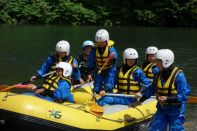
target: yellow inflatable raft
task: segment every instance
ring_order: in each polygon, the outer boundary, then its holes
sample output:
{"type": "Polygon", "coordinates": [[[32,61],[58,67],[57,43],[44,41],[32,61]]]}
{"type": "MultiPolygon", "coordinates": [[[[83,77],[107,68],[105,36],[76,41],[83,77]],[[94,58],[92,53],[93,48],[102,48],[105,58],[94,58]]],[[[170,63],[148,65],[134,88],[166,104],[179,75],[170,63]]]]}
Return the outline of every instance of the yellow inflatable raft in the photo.
{"type": "Polygon", "coordinates": [[[53,131],[60,130],[118,130],[123,130],[136,128],[140,123],[147,121],[151,118],[156,111],[156,100],[153,98],[148,99],[141,105],[135,108],[130,108],[124,105],[118,105],[104,106],[104,112],[101,116],[90,110],[89,105],[92,98],[92,90],[91,92],[92,83],[83,85],[83,86],[72,91],[77,104],[67,103],[60,104],[58,103],[52,102],[39,98],[35,96],[21,94],[8,92],[0,92],[0,118],[6,122],[12,122],[19,130],[18,125],[22,129],[29,130],[30,129],[47,131],[49,130],[53,131]]]}

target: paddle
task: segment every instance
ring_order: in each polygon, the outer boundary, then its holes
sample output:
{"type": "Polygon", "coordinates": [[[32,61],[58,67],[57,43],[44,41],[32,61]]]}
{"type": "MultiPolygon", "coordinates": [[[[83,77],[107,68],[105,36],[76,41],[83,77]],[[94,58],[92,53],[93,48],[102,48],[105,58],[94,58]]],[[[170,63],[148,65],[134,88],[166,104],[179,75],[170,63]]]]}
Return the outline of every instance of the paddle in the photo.
{"type": "MultiPolygon", "coordinates": [[[[42,78],[46,77],[55,73],[57,71],[52,71],[43,75],[42,75],[41,79],[42,78]]],[[[23,84],[27,84],[31,82],[29,79],[28,81],[26,81],[19,84],[25,85],[23,84]]],[[[34,80],[40,79],[36,77],[36,79],[34,80]]]]}
{"type": "Polygon", "coordinates": [[[197,104],[197,96],[189,96],[187,103],[188,101],[188,103],[192,103],[197,104]]]}
{"type": "Polygon", "coordinates": [[[14,88],[21,88],[19,89],[32,88],[30,87],[32,86],[28,85],[17,84],[12,86],[0,85],[0,90],[1,92],[8,91],[14,88]]]}
{"type": "Polygon", "coordinates": [[[92,98],[94,103],[89,106],[90,107],[90,111],[95,112],[97,114],[102,115],[102,114],[104,111],[103,107],[99,106],[96,102],[97,102],[96,93],[96,91],[95,93],[91,87],[91,85],[89,82],[89,87],[90,87],[93,94],[92,98]]]}
{"type": "MultiPolygon", "coordinates": [[[[114,96],[127,97],[135,97],[135,95],[121,94],[120,94],[106,93],[107,96],[114,96]]],[[[197,103],[197,97],[195,96],[189,96],[188,101],[186,102],[191,103],[197,103]]],[[[155,96],[151,96],[151,98],[155,98],[155,96]]]]}
{"type": "Polygon", "coordinates": [[[77,85],[74,85],[72,90],[74,90],[80,88],[84,85],[87,84],[86,81],[85,83],[77,85]]]}
{"type": "Polygon", "coordinates": [[[99,75],[101,73],[103,69],[114,56],[113,51],[112,54],[111,52],[109,56],[105,61],[105,62],[98,72],[99,75]]]}
{"type": "Polygon", "coordinates": [[[52,71],[43,75],[41,76],[44,77],[45,77],[53,74],[57,71],[52,71]]]}
{"type": "Polygon", "coordinates": [[[107,96],[112,96],[125,97],[135,97],[135,95],[122,94],[116,94],[110,93],[106,93],[107,96]]]}
{"type": "MultiPolygon", "coordinates": [[[[1,92],[6,91],[8,91],[14,88],[24,88],[22,89],[27,88],[31,88],[31,86],[29,85],[25,85],[27,84],[31,81],[27,81],[25,82],[21,82],[23,83],[16,84],[12,86],[2,85],[0,85],[0,90],[1,92]]],[[[42,75],[42,77],[45,77],[55,73],[57,71],[54,71],[50,72],[46,74],[42,75]]]]}
{"type": "Polygon", "coordinates": [[[96,93],[94,93],[93,96],[94,101],[92,102],[95,102],[88,107],[90,107],[90,111],[94,112],[98,114],[98,113],[101,114],[105,111],[104,110],[103,107],[99,106],[96,102],[97,102],[96,95],[96,93]]]}

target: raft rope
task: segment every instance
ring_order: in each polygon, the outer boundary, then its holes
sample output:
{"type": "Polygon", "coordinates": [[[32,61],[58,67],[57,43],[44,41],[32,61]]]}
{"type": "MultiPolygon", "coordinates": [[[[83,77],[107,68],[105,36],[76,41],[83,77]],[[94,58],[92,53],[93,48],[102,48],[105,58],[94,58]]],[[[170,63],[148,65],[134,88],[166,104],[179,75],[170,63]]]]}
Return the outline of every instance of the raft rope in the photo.
{"type": "Polygon", "coordinates": [[[104,117],[97,114],[86,109],[86,107],[89,105],[86,103],[84,104],[82,104],[82,105],[78,107],[77,107],[68,106],[73,104],[67,104],[65,105],[64,103],[64,106],[75,109],[83,111],[87,113],[89,113],[97,117],[98,122],[100,118],[101,120],[101,118],[107,120],[115,122],[120,122],[118,123],[126,122],[126,120],[119,119],[117,120],[104,117]]]}
{"type": "Polygon", "coordinates": [[[137,110],[142,114],[143,118],[136,120],[135,118],[127,119],[121,119],[121,118],[114,120],[116,119],[112,119],[101,116],[97,114],[86,109],[86,107],[89,105],[86,103],[84,104],[82,104],[82,105],[78,107],[73,107],[68,105],[74,105],[72,104],[63,104],[64,106],[75,109],[83,111],[91,114],[97,117],[96,119],[99,121],[99,119],[103,119],[115,122],[120,122],[118,123],[126,122],[130,123],[130,122],[134,123],[136,121],[143,120],[150,117],[151,115],[149,110],[146,110],[148,114],[148,116],[145,116],[141,110],[135,107],[136,111],[137,110]]]}
{"type": "Polygon", "coordinates": [[[141,113],[143,118],[145,117],[144,113],[138,108],[136,107],[133,109],[135,109],[141,113]]]}
{"type": "Polygon", "coordinates": [[[8,91],[4,97],[2,97],[2,101],[6,101],[9,96],[14,96],[19,94],[12,94],[14,93],[10,94],[9,93],[8,91]]]}

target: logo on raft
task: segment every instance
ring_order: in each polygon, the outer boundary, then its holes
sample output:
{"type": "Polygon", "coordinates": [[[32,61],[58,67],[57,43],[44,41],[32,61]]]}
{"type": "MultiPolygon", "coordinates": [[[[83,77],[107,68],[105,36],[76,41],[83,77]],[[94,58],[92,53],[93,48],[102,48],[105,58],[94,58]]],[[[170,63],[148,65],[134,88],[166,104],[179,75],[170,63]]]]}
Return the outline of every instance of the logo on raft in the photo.
{"type": "Polygon", "coordinates": [[[51,110],[49,109],[48,111],[49,115],[47,115],[51,118],[54,118],[59,119],[63,116],[62,115],[60,111],[51,110]]]}

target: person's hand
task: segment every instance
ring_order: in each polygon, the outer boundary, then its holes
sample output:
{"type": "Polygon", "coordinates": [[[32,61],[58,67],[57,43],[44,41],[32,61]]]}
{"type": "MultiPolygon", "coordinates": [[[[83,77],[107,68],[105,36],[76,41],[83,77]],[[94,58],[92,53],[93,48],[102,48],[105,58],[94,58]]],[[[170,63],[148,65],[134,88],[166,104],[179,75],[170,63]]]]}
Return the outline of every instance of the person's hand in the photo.
{"type": "Polygon", "coordinates": [[[39,89],[37,89],[34,94],[39,94],[44,92],[46,90],[43,88],[39,89]]]}
{"type": "Polygon", "coordinates": [[[106,94],[107,93],[103,90],[101,90],[100,93],[99,93],[101,97],[105,96],[106,94]]]}
{"type": "Polygon", "coordinates": [[[28,87],[29,85],[31,90],[36,90],[37,88],[37,86],[33,84],[28,84],[28,87]]]}
{"type": "Polygon", "coordinates": [[[79,78],[79,80],[80,84],[84,84],[86,82],[81,78],[79,78]]]}
{"type": "Polygon", "coordinates": [[[135,108],[137,106],[141,105],[141,102],[139,101],[137,101],[131,104],[129,104],[129,107],[135,108]]]}
{"type": "Polygon", "coordinates": [[[110,60],[114,59],[114,52],[112,52],[111,54],[110,52],[109,58],[110,60]]]}
{"type": "Polygon", "coordinates": [[[37,78],[38,77],[34,75],[34,77],[33,75],[30,79],[30,82],[34,82],[37,78]]]}
{"type": "Polygon", "coordinates": [[[87,82],[89,82],[93,80],[91,75],[88,75],[86,81],[87,82]]]}
{"type": "Polygon", "coordinates": [[[74,68],[77,68],[77,65],[73,63],[73,64],[70,65],[74,68]]]}
{"type": "Polygon", "coordinates": [[[142,96],[141,92],[137,92],[135,95],[135,97],[138,101],[142,96]]]}
{"type": "Polygon", "coordinates": [[[158,101],[161,103],[163,103],[167,101],[167,96],[158,96],[158,101]]]}

